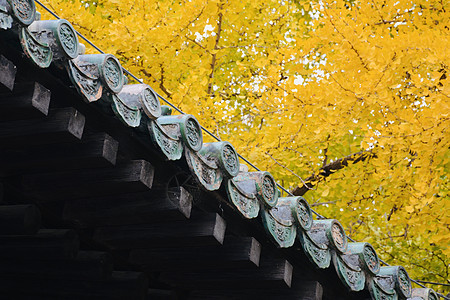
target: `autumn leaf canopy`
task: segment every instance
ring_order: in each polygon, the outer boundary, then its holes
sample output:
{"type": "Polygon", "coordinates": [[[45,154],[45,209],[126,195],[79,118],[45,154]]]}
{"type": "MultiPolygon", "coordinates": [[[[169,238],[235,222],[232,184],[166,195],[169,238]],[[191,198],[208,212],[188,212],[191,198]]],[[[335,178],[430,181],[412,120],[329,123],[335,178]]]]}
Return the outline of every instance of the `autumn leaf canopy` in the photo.
{"type": "MultiPolygon", "coordinates": [[[[450,2],[433,0],[305,1],[206,0],[174,1],[109,0],[85,1],[48,0],[42,1],[106,52],[117,56],[124,67],[143,80],[163,96],[186,112],[195,115],[202,125],[224,140],[230,141],[240,153],[262,169],[270,171],[278,182],[298,195],[303,195],[319,213],[339,220],[346,228],[347,234],[356,240],[370,242],[388,263],[405,265],[412,278],[449,283],[450,261],[450,203],[449,199],[450,139],[450,84],[449,80],[450,44],[450,2]]],[[[445,291],[445,287],[433,287],[439,291],[445,291]]],[[[86,52],[96,52],[88,47],[86,52]]]]}

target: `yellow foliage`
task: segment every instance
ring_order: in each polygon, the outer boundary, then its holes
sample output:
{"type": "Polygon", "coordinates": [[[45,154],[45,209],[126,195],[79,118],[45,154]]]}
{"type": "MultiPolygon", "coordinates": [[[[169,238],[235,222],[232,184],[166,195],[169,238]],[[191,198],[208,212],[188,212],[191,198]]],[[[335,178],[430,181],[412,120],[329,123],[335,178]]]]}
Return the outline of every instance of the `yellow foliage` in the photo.
{"type": "Polygon", "coordinates": [[[298,177],[305,178],[317,173],[322,166],[345,156],[370,149],[374,156],[361,162],[353,163],[328,176],[326,180],[305,195],[311,203],[333,202],[337,204],[317,205],[320,213],[339,219],[355,239],[371,242],[383,257],[391,263],[403,264],[414,278],[444,282],[449,279],[450,209],[449,189],[450,133],[449,33],[450,2],[433,0],[313,1],[280,1],[204,0],[178,1],[109,0],[91,1],[48,0],[44,2],[105,51],[116,55],[124,66],[186,112],[195,115],[205,127],[233,143],[240,153],[249,158],[262,169],[271,171],[276,179],[291,188],[302,184],[298,177]]]}

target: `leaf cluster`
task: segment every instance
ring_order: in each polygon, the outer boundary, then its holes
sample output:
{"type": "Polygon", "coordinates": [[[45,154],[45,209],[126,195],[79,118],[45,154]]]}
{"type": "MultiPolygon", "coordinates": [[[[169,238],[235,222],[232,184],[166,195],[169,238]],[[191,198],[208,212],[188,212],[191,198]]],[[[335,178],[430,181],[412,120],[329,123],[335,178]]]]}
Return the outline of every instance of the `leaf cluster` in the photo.
{"type": "Polygon", "coordinates": [[[448,283],[450,270],[450,203],[449,199],[450,135],[449,33],[450,5],[448,1],[424,0],[369,0],[284,1],[208,0],[175,1],[111,0],[87,1],[47,0],[45,4],[49,5],[105,51],[119,57],[123,65],[185,111],[197,116],[202,124],[224,140],[232,142],[239,151],[262,169],[269,170],[281,184],[292,189],[309,184],[305,197],[320,213],[339,219],[353,238],[372,243],[384,259],[393,264],[403,264],[414,278],[448,283]],[[363,160],[349,160],[343,168],[330,168],[326,176],[320,176],[323,169],[342,158],[369,151],[374,154],[363,160]]]}

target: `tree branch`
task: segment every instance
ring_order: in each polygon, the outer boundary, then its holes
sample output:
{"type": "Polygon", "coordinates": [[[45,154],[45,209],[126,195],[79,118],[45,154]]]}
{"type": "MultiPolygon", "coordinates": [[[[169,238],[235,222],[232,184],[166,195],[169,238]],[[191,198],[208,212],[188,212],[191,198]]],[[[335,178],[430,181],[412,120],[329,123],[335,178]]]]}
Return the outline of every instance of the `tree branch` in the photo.
{"type": "Polygon", "coordinates": [[[366,62],[364,61],[359,52],[354,46],[349,39],[346,38],[337,27],[328,13],[326,9],[324,11],[328,18],[328,19],[334,28],[341,36],[344,40],[345,41],[349,44],[351,48],[355,53],[360,61],[363,67],[368,71],[370,71],[370,69],[368,67],[366,62]]]}
{"type": "MultiPolygon", "coordinates": [[[[221,11],[223,7],[221,4],[219,7],[219,18],[217,23],[218,27],[217,33],[216,34],[216,38],[214,48],[213,50],[218,50],[218,47],[222,31],[222,24],[223,14],[221,11]]],[[[211,68],[211,72],[209,76],[208,90],[207,92],[211,97],[212,89],[212,82],[214,75],[215,68],[217,59],[216,53],[215,51],[212,55],[211,68]]]]}
{"type": "MultiPolygon", "coordinates": [[[[154,81],[158,83],[160,88],[166,95],[166,96],[170,98],[172,94],[164,85],[164,77],[162,73],[161,75],[161,79],[159,79],[154,76],[150,73],[144,68],[143,67],[140,71],[145,75],[148,77],[153,78],[154,81]]],[[[164,72],[163,67],[161,65],[161,70],[163,74],[164,72]]]]}
{"type": "Polygon", "coordinates": [[[329,143],[328,142],[330,138],[330,134],[328,134],[327,137],[327,145],[325,149],[324,150],[324,158],[322,167],[325,167],[327,165],[328,159],[328,155],[327,155],[329,143]]]}
{"type": "Polygon", "coordinates": [[[300,179],[300,182],[301,180],[303,184],[307,184],[306,183],[300,176],[290,169],[288,168],[284,165],[278,162],[278,160],[277,160],[271,155],[269,154],[271,153],[265,152],[265,154],[269,156],[272,160],[274,160],[275,163],[288,171],[295,176],[300,179]]]}
{"type": "Polygon", "coordinates": [[[292,190],[292,194],[296,196],[301,196],[305,194],[309,190],[313,188],[316,184],[332,174],[337,171],[346,167],[351,163],[353,164],[364,161],[370,158],[377,157],[371,150],[357,152],[339,159],[328,164],[319,169],[318,173],[312,175],[306,179],[301,187],[297,187],[292,190]]]}
{"type": "Polygon", "coordinates": [[[165,71],[163,66],[162,65],[161,63],[161,69],[160,82],[159,86],[162,91],[170,98],[172,94],[164,85],[164,75],[165,71]]]}

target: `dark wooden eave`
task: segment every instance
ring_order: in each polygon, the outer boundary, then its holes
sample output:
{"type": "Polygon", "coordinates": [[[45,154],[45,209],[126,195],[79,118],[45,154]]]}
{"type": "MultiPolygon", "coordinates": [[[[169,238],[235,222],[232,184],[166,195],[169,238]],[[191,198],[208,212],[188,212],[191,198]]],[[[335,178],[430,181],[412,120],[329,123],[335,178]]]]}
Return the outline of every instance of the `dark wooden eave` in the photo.
{"type": "MultiPolygon", "coordinates": [[[[280,294],[287,299],[321,299],[323,289],[315,273],[296,275],[295,269],[304,269],[303,265],[295,266],[289,260],[290,254],[277,249],[269,240],[258,221],[247,223],[231,207],[224,204],[227,200],[218,192],[212,196],[197,188],[187,172],[174,163],[166,161],[150,147],[133,138],[134,132],[125,128],[115,119],[102,114],[83,102],[70,86],[69,79],[35,67],[7,44],[1,43],[0,50],[2,59],[15,66],[16,74],[8,73],[15,83],[12,92],[3,83],[0,104],[4,109],[0,123],[0,170],[2,187],[0,215],[4,212],[9,216],[10,229],[0,235],[0,276],[6,284],[0,287],[0,292],[10,299],[33,297],[35,299],[248,299],[252,297],[279,299],[280,294]],[[42,223],[36,221],[32,228],[18,233],[16,224],[29,218],[24,211],[10,214],[25,206],[37,215],[42,215],[42,223]],[[186,180],[191,193],[174,183],[175,176],[179,181],[186,180]]],[[[335,278],[329,278],[330,283],[337,282],[335,278]]]]}
{"type": "MultiPolygon", "coordinates": [[[[183,135],[176,142],[184,141],[181,159],[156,147],[156,143],[144,133],[157,123],[152,119],[143,127],[138,118],[143,111],[156,120],[160,117],[148,107],[133,108],[121,102],[128,95],[119,96],[120,89],[107,82],[98,85],[101,79],[92,77],[98,87],[111,90],[88,95],[76,78],[77,67],[87,63],[97,64],[98,57],[72,55],[65,58],[52,39],[48,45],[34,38],[28,26],[34,30],[43,29],[30,20],[23,20],[7,5],[0,1],[0,19],[12,22],[8,28],[0,28],[0,283],[0,294],[6,299],[294,299],[381,299],[380,291],[406,299],[409,295],[401,295],[397,275],[402,274],[409,280],[404,268],[385,269],[379,274],[389,282],[379,288],[377,265],[364,269],[364,259],[357,257],[368,249],[377,257],[371,245],[355,244],[348,248],[344,230],[336,220],[319,220],[294,226],[295,216],[286,217],[278,212],[295,204],[284,198],[278,205],[276,190],[269,197],[261,191],[261,186],[268,183],[274,185],[274,180],[268,172],[252,173],[228,169],[220,159],[205,162],[205,157],[214,156],[220,147],[235,151],[230,144],[202,145],[201,132],[189,142],[183,135]],[[230,191],[234,188],[245,200],[261,202],[260,218],[249,218],[231,200],[230,191]],[[47,56],[34,57],[33,48],[25,48],[27,34],[31,36],[33,45],[43,47],[47,56]],[[316,262],[307,250],[309,246],[325,255],[323,261],[316,262]],[[210,182],[200,176],[204,170],[213,171],[216,179],[210,182]],[[284,234],[293,234],[288,242],[277,235],[278,229],[284,234]],[[250,181],[258,199],[245,189],[250,181]],[[339,231],[337,238],[326,235],[332,228],[339,231]],[[367,278],[366,282],[352,282],[354,274],[356,279],[367,278]],[[356,260],[362,268],[352,265],[356,260]]],[[[187,116],[179,120],[175,118],[162,118],[158,126],[179,123],[181,136],[188,126],[199,126],[195,118],[187,116]]],[[[102,56],[102,63],[117,61],[113,56],[102,56]]],[[[130,95],[143,87],[129,88],[130,95]]],[[[56,25],[70,27],[66,20],[56,25]]]]}

